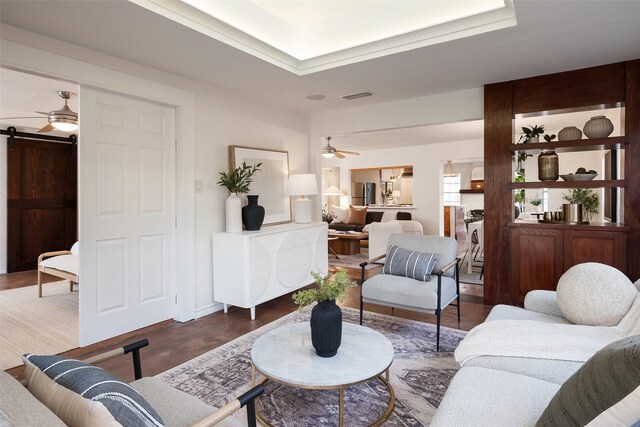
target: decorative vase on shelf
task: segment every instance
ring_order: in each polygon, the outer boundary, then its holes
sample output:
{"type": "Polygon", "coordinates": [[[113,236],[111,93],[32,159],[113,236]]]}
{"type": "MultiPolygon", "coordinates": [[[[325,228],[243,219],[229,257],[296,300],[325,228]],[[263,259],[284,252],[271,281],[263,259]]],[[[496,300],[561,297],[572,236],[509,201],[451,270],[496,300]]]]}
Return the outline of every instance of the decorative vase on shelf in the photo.
{"type": "Polygon", "coordinates": [[[585,135],[589,138],[606,138],[612,133],[614,129],[614,125],[609,119],[604,116],[594,116],[586,123],[583,129],[585,135]]]}
{"type": "Polygon", "coordinates": [[[578,140],[582,138],[582,131],[575,126],[566,127],[559,131],[558,136],[559,141],[578,140]]]}
{"type": "Polygon", "coordinates": [[[336,305],[335,300],[318,302],[312,310],[310,322],[312,343],[317,355],[321,357],[332,357],[336,355],[341,343],[342,323],[342,313],[340,307],[336,305]]]}
{"type": "Polygon", "coordinates": [[[241,201],[236,193],[231,193],[227,198],[225,202],[225,212],[226,228],[226,232],[233,233],[237,233],[242,231],[242,210],[241,201]]]}
{"type": "Polygon", "coordinates": [[[526,143],[539,143],[539,136],[534,136],[536,137],[529,137],[526,141],[526,143]]]}
{"type": "Polygon", "coordinates": [[[251,231],[255,231],[260,230],[264,220],[265,214],[265,210],[263,206],[258,205],[258,195],[247,195],[249,205],[242,207],[242,222],[244,225],[246,230],[251,231]]]}
{"type": "Polygon", "coordinates": [[[541,181],[557,181],[559,177],[559,166],[558,155],[553,151],[543,151],[538,157],[538,179],[541,181]]]}

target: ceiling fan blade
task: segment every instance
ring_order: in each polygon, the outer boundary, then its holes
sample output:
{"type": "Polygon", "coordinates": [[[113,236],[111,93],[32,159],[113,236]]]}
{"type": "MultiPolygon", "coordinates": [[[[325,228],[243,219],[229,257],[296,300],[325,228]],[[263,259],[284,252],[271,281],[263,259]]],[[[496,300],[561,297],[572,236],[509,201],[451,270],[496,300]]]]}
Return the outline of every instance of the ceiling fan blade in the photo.
{"type": "Polygon", "coordinates": [[[41,114],[47,116],[50,114],[47,112],[35,111],[35,113],[41,114]]]}
{"type": "Polygon", "coordinates": [[[49,123],[48,124],[36,132],[40,133],[44,133],[49,132],[55,129],[54,126],[49,123]]]}
{"type": "Polygon", "coordinates": [[[345,158],[345,156],[336,151],[335,156],[336,157],[339,159],[341,159],[345,158]]]}
{"type": "Polygon", "coordinates": [[[336,153],[337,152],[348,154],[359,155],[359,153],[358,152],[342,150],[336,149],[336,153]]]}

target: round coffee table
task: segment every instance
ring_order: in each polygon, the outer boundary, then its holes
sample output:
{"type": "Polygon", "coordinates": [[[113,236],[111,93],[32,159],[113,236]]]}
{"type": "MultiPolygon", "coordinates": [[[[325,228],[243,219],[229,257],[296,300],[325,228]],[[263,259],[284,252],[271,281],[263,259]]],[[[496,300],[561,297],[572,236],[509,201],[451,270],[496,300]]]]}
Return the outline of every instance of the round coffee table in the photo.
{"type": "MultiPolygon", "coordinates": [[[[255,385],[256,371],[266,377],[262,383],[272,380],[282,384],[305,389],[339,389],[339,425],[344,426],[344,406],[345,388],[375,379],[379,380],[388,389],[390,400],[387,409],[371,426],[379,426],[391,416],[395,403],[395,393],[389,382],[389,368],[393,360],[394,353],[392,345],[385,336],[369,328],[349,323],[342,323],[342,342],[337,355],[330,358],[324,358],[317,356],[311,342],[310,327],[308,322],[286,325],[268,332],[255,341],[251,351],[252,367],[252,385],[255,385]]],[[[272,426],[263,416],[260,410],[256,410],[256,417],[265,425],[272,426]]]]}

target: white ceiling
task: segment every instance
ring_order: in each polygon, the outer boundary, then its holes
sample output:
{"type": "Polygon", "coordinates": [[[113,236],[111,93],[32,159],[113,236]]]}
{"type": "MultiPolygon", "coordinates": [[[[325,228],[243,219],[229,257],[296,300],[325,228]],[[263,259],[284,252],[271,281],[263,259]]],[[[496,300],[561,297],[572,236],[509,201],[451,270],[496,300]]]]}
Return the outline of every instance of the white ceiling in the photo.
{"type": "Polygon", "coordinates": [[[105,1],[45,0],[22,1],[2,0],[0,4],[0,17],[3,39],[12,37],[10,25],[205,83],[230,90],[270,104],[290,109],[309,112],[352,107],[477,87],[490,83],[626,60],[640,57],[640,1],[514,0],[518,26],[369,60],[303,76],[298,76],[124,0],[105,1]],[[365,90],[373,91],[375,96],[346,102],[340,96],[365,90]],[[323,94],[327,97],[320,101],[306,100],[308,94],[323,94]]]}
{"type": "Polygon", "coordinates": [[[453,1],[431,0],[253,0],[185,0],[168,2],[161,0],[130,0],[138,5],[192,29],[298,75],[303,75],[434,44],[508,27],[516,24],[512,0],[459,0],[453,1]]]}
{"type": "MultiPolygon", "coordinates": [[[[207,83],[254,96],[267,102],[298,110],[311,111],[362,105],[479,86],[488,83],[640,57],[640,31],[636,21],[640,18],[640,2],[515,1],[519,23],[518,27],[451,42],[299,77],[125,1],[96,2],[92,1],[17,1],[3,0],[0,4],[1,22],[207,83]],[[376,96],[355,101],[344,101],[338,96],[370,89],[376,96]],[[308,101],[305,96],[313,93],[326,94],[327,98],[321,101],[308,101]]],[[[476,139],[482,139],[482,121],[477,121],[346,135],[334,135],[333,145],[342,149],[360,150],[476,139]]],[[[55,92],[59,90],[77,91],[76,85],[2,69],[0,73],[0,117],[32,115],[34,110],[47,111],[60,107],[62,103],[55,92]]],[[[519,120],[516,125],[547,123],[547,130],[558,132],[551,117],[519,120]]],[[[45,118],[11,122],[27,130],[38,129],[46,124],[45,118]]],[[[342,10],[333,10],[323,17],[314,12],[309,19],[329,20],[342,10]]],[[[574,119],[580,129],[591,113],[584,113],[574,119]]],[[[77,99],[71,99],[70,107],[77,112],[77,99]]],[[[270,13],[285,13],[271,8],[270,13]]]]}

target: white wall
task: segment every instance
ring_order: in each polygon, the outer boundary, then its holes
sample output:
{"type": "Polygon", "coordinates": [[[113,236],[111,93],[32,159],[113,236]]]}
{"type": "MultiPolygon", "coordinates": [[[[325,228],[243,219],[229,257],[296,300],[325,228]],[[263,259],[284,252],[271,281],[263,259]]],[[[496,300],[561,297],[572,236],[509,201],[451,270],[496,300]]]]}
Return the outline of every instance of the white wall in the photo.
{"type": "Polygon", "coordinates": [[[213,289],[211,233],[225,229],[224,202],[228,194],[227,190],[216,185],[219,178],[218,172],[228,169],[228,145],[237,145],[275,149],[289,151],[290,173],[308,173],[308,122],[305,115],[286,111],[248,100],[238,99],[237,95],[224,92],[215,88],[199,87],[196,93],[196,108],[198,115],[196,126],[196,179],[204,181],[204,192],[196,194],[196,254],[197,306],[200,314],[206,313],[214,300],[213,289]]]}
{"type": "Polygon", "coordinates": [[[376,150],[361,151],[360,156],[349,156],[342,160],[334,159],[326,160],[325,166],[339,164],[341,168],[342,180],[349,180],[349,169],[371,167],[385,167],[401,165],[413,165],[413,195],[414,209],[410,211],[414,219],[422,223],[426,234],[439,235],[443,233],[442,217],[443,213],[441,206],[442,202],[442,176],[443,164],[455,154],[458,159],[462,153],[472,159],[483,158],[483,140],[467,141],[441,143],[376,150]]]}
{"type": "MultiPolygon", "coordinates": [[[[146,87],[153,87],[155,82],[182,90],[195,95],[195,129],[187,130],[195,133],[195,165],[188,175],[204,181],[204,192],[195,194],[195,255],[196,313],[201,316],[216,308],[213,304],[211,232],[224,230],[224,201],[228,194],[226,190],[217,186],[218,172],[228,169],[228,145],[235,145],[288,150],[291,173],[309,172],[308,151],[309,124],[307,115],[260,103],[253,99],[218,88],[207,86],[184,78],[45,37],[2,25],[2,45],[11,47],[12,55],[6,55],[7,49],[3,51],[2,63],[19,68],[16,64],[37,64],[37,69],[50,70],[50,76],[100,84],[106,75],[121,73],[135,78],[125,80],[136,80],[146,87]],[[98,76],[84,75],[77,77],[78,69],[92,69],[96,66],[104,67],[105,73],[98,76]],[[76,60],[75,69],[69,71],[68,58],[76,60]],[[38,49],[47,60],[37,58],[38,52],[27,47],[38,49]],[[14,49],[16,45],[23,45],[24,49],[14,49]]],[[[187,186],[194,192],[194,183],[190,177],[187,186]]],[[[112,82],[116,86],[126,86],[126,83],[112,82]]],[[[0,167],[5,168],[6,161],[0,163],[0,167]]],[[[7,174],[0,169],[0,176],[7,174]]],[[[179,181],[185,177],[178,176],[179,181]]]]}

